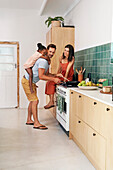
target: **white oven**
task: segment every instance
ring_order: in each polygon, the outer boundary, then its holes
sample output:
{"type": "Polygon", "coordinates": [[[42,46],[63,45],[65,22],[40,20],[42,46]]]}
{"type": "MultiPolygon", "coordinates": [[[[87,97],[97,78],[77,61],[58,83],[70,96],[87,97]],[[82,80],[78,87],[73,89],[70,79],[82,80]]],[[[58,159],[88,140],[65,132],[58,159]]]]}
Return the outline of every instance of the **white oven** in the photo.
{"type": "Polygon", "coordinates": [[[69,105],[70,99],[69,88],[68,88],[61,86],[57,86],[56,89],[56,118],[58,121],[63,127],[66,131],[69,131],[69,107],[70,103],[69,105]]]}

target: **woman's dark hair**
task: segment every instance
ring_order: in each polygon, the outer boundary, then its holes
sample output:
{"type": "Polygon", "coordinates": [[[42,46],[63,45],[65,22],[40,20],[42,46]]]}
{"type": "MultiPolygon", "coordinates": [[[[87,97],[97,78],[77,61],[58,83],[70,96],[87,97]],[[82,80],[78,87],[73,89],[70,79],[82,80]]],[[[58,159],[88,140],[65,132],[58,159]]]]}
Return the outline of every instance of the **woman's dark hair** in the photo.
{"type": "MultiPolygon", "coordinates": [[[[68,61],[72,61],[72,60],[74,56],[74,47],[70,44],[69,44],[65,46],[65,48],[69,48],[69,54],[68,61]]],[[[65,57],[63,52],[63,54],[63,60],[65,57]]]]}
{"type": "Polygon", "coordinates": [[[38,50],[42,51],[43,50],[47,48],[40,43],[39,43],[37,44],[38,50]]]}

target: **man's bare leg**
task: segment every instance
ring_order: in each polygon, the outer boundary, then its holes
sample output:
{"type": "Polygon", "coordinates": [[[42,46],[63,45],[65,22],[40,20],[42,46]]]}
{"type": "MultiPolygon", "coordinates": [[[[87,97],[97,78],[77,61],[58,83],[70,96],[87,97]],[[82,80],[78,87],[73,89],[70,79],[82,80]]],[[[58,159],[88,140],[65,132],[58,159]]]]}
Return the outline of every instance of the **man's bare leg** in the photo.
{"type": "Polygon", "coordinates": [[[39,119],[38,121],[38,117],[37,110],[38,100],[36,101],[32,101],[32,110],[34,121],[34,127],[44,126],[44,127],[39,128],[41,129],[45,129],[45,127],[44,125],[40,124],[39,119]]]}
{"type": "Polygon", "coordinates": [[[27,123],[34,123],[32,119],[31,120],[32,114],[32,100],[29,104],[28,108],[28,112],[27,123]]]}

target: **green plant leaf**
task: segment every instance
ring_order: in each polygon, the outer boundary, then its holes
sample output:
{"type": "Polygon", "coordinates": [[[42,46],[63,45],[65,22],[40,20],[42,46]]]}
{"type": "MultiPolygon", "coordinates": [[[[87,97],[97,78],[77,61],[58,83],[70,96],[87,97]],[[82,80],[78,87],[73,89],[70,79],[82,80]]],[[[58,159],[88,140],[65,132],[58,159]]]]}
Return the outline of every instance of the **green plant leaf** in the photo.
{"type": "Polygon", "coordinates": [[[52,21],[64,21],[64,18],[60,16],[59,16],[52,18],[53,17],[48,17],[48,18],[45,22],[45,24],[49,27],[52,21]]]}

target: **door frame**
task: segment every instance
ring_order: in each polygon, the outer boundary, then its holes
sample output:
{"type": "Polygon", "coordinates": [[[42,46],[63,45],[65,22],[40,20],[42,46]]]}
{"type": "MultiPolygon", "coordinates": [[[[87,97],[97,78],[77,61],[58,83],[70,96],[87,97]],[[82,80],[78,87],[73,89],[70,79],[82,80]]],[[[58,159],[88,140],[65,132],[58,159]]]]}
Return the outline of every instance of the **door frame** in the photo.
{"type": "Polygon", "coordinates": [[[19,70],[19,42],[17,42],[13,41],[15,42],[3,41],[4,42],[0,41],[0,44],[4,44],[17,45],[17,107],[15,108],[18,108],[20,103],[19,90],[19,75],[20,77],[19,70]]]}

